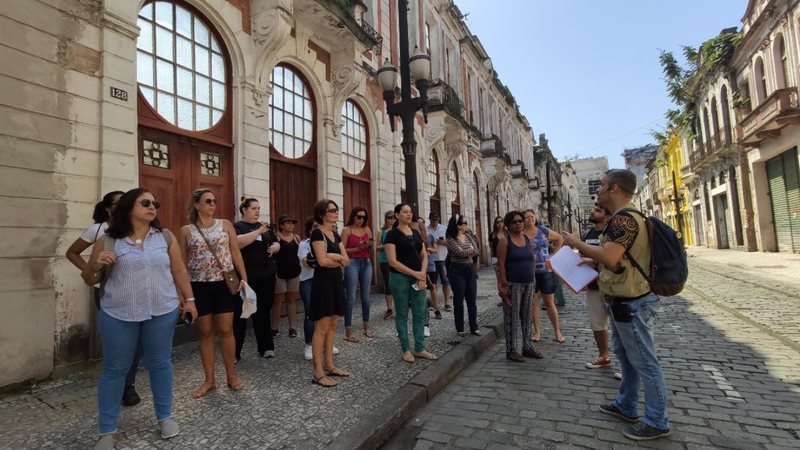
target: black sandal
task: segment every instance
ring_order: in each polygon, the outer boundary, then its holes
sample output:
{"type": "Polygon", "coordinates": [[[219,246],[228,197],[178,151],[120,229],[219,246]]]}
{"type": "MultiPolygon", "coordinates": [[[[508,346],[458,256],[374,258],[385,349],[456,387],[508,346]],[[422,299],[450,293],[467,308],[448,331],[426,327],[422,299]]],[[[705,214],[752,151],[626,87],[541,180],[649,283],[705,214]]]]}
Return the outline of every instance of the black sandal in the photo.
{"type": "Polygon", "coordinates": [[[384,315],[383,320],[388,320],[392,318],[393,316],[393,311],[390,307],[390,309],[387,309],[386,313],[384,315]]]}
{"type": "Polygon", "coordinates": [[[328,377],[328,375],[324,375],[318,378],[312,378],[312,384],[315,384],[325,388],[332,388],[337,386],[338,384],[333,380],[328,377]],[[334,384],[324,384],[320,381],[324,379],[326,378],[332,382],[334,384]]]}

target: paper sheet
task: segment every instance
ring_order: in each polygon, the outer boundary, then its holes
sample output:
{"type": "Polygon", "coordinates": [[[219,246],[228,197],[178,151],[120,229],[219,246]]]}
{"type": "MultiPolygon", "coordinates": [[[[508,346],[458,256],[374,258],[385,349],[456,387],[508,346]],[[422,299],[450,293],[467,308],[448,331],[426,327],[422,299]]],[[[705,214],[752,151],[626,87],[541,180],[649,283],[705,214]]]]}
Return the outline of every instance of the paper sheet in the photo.
{"type": "Polygon", "coordinates": [[[583,265],[579,265],[581,258],[570,246],[564,246],[552,256],[548,262],[553,271],[573,292],[577,293],[581,291],[598,276],[598,272],[589,266],[583,265]]]}

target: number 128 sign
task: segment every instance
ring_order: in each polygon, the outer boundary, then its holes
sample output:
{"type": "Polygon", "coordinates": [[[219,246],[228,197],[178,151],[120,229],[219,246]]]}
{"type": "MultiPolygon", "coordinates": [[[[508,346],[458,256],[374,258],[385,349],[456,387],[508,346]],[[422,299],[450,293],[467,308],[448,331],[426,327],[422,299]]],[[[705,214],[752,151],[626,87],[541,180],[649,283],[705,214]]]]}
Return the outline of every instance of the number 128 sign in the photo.
{"type": "Polygon", "coordinates": [[[119,88],[111,87],[110,89],[110,93],[111,97],[116,98],[120,100],[127,101],[128,99],[128,92],[119,88]]]}

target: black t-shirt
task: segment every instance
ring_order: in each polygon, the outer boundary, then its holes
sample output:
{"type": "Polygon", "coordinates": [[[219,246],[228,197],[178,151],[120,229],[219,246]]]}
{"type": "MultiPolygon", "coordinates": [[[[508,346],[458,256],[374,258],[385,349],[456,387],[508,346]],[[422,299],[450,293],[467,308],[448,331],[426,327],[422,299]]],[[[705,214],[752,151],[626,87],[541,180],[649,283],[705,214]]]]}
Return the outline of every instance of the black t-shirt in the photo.
{"type": "MultiPolygon", "coordinates": [[[[271,270],[274,270],[274,263],[267,253],[267,248],[275,241],[275,237],[268,231],[258,237],[255,241],[248,245],[240,249],[249,280],[258,277],[267,276],[271,270]]],[[[233,226],[237,235],[241,235],[249,233],[261,227],[260,223],[250,223],[242,221],[237,221],[233,226]]]]}
{"type": "Polygon", "coordinates": [[[497,258],[497,247],[499,243],[500,239],[499,235],[493,231],[493,232],[490,233],[489,240],[491,252],[491,257],[497,258]]]}
{"type": "MultiPolygon", "coordinates": [[[[590,245],[599,246],[601,242],[600,243],[600,238],[604,231],[591,228],[585,235],[583,238],[583,241],[590,245]]],[[[587,288],[593,290],[600,290],[596,279],[589,284],[587,288]]]]}
{"type": "MultiPolygon", "coordinates": [[[[341,239],[337,232],[333,232],[334,241],[329,240],[326,236],[320,229],[317,228],[312,231],[310,236],[311,246],[312,251],[316,260],[319,260],[318,256],[314,250],[313,243],[317,241],[322,241],[326,243],[326,253],[333,253],[340,254],[340,245],[341,239]]],[[[325,269],[330,269],[328,268],[320,267],[316,270],[325,269]]]]}
{"type": "MultiPolygon", "coordinates": [[[[406,235],[398,228],[394,228],[387,233],[384,245],[394,243],[397,261],[409,268],[415,271],[419,271],[422,269],[421,264],[420,253],[423,247],[423,240],[418,231],[412,230],[412,235],[406,235]]],[[[390,267],[391,272],[402,273],[395,269],[390,267]]]]}

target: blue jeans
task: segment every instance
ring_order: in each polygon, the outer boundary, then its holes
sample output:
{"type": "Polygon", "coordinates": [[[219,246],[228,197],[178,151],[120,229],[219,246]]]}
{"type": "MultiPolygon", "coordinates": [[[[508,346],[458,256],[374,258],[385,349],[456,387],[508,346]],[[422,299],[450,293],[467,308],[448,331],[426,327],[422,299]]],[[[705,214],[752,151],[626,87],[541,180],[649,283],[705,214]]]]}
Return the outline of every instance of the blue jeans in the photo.
{"type": "Polygon", "coordinates": [[[456,332],[464,332],[464,301],[466,301],[467,310],[469,321],[470,332],[478,331],[477,314],[477,277],[474,268],[472,264],[464,264],[450,263],[449,280],[453,295],[454,317],[456,332]]]}
{"type": "Polygon", "coordinates": [[[304,305],[304,339],[306,345],[311,345],[314,331],[314,322],[309,316],[311,297],[313,278],[300,281],[299,286],[299,292],[304,305]]]}
{"type": "Polygon", "coordinates": [[[346,298],[345,321],[345,327],[350,328],[352,324],[352,316],[356,295],[356,289],[360,284],[360,291],[362,311],[362,319],[365,324],[369,322],[370,304],[370,288],[372,276],[372,268],[370,258],[352,258],[344,271],[346,298]]]}
{"type": "Polygon", "coordinates": [[[98,385],[99,427],[100,434],[114,433],[117,428],[117,421],[121,407],[120,402],[124,389],[126,376],[132,364],[137,345],[141,341],[145,366],[149,372],[155,412],[158,421],[171,417],[173,369],[171,358],[172,342],[178,315],[178,308],[170,312],[142,322],[129,322],[116,319],[108,315],[101,307],[97,317],[97,323],[103,344],[103,372],[98,385]]]}
{"type": "Polygon", "coordinates": [[[669,428],[667,408],[667,390],[664,376],[656,354],[652,331],[653,322],[657,315],[656,310],[660,303],[660,298],[652,293],[639,299],[624,303],[631,314],[628,322],[625,317],[614,317],[610,303],[605,305],[611,319],[614,353],[619,361],[623,378],[614,404],[625,416],[637,416],[638,396],[639,386],[643,384],[645,400],[645,410],[641,421],[650,426],[661,429],[669,428]]]}

